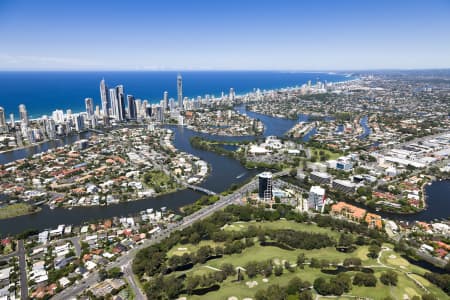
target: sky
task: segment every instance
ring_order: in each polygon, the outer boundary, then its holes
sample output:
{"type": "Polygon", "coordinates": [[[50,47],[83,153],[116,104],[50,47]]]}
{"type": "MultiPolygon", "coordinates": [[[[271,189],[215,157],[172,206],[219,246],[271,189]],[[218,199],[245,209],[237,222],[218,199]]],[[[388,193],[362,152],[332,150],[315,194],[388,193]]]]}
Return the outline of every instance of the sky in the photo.
{"type": "Polygon", "coordinates": [[[323,0],[319,1],[283,0],[170,1],[98,1],[0,0],[0,70],[310,70],[414,69],[450,67],[450,0],[389,0],[323,0]]]}

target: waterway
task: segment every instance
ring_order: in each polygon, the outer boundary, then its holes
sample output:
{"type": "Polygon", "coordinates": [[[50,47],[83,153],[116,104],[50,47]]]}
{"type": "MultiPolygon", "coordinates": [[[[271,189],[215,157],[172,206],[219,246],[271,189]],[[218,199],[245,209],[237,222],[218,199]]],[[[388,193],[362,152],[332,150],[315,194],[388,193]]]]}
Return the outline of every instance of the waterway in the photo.
{"type": "Polygon", "coordinates": [[[364,139],[370,135],[371,133],[371,129],[368,124],[368,116],[365,116],[360,119],[360,125],[361,125],[363,129],[363,133],[359,136],[359,139],[364,139]]]}
{"type": "MultiPolygon", "coordinates": [[[[118,216],[126,216],[133,215],[148,208],[158,209],[164,207],[177,211],[181,207],[198,199],[202,194],[189,190],[183,190],[174,193],[148,199],[118,204],[105,207],[78,207],[71,210],[60,208],[50,209],[44,205],[41,211],[35,214],[17,217],[12,219],[0,220],[0,235],[15,234],[28,229],[35,229],[42,230],[48,228],[54,228],[60,224],[67,224],[78,225],[86,222],[118,216]]],[[[247,170],[236,160],[210,152],[192,148],[189,141],[192,136],[201,136],[217,140],[230,141],[255,139],[252,137],[238,137],[214,136],[198,133],[183,127],[175,126],[167,126],[174,131],[174,146],[181,151],[187,152],[199,157],[207,162],[211,168],[210,174],[205,181],[199,185],[213,191],[220,192],[228,188],[234,183],[240,183],[257,174],[259,170],[247,170]]],[[[382,215],[389,218],[409,221],[416,220],[422,220],[427,221],[449,217],[450,203],[448,196],[450,192],[450,181],[438,181],[426,187],[427,201],[428,205],[427,210],[415,215],[400,215],[383,213],[382,215]]],[[[64,139],[59,142],[55,141],[47,142],[40,145],[0,154],[0,163],[3,164],[60,146],[66,143],[71,143],[78,140],[81,136],[72,136],[64,139]]],[[[260,119],[265,125],[264,136],[274,135],[281,136],[298,121],[297,120],[281,119],[246,111],[243,106],[235,108],[240,112],[244,112],[251,117],[260,119]]]]}

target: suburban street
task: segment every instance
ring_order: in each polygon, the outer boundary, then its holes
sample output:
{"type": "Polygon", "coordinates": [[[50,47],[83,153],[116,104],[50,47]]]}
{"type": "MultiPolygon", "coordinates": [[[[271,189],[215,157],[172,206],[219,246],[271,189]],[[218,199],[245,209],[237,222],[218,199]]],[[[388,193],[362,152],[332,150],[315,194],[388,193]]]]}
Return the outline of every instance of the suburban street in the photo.
{"type": "Polygon", "coordinates": [[[28,299],[28,287],[27,276],[26,265],[25,252],[23,240],[19,240],[18,243],[18,251],[19,261],[20,277],[21,295],[21,299],[28,299]]]}

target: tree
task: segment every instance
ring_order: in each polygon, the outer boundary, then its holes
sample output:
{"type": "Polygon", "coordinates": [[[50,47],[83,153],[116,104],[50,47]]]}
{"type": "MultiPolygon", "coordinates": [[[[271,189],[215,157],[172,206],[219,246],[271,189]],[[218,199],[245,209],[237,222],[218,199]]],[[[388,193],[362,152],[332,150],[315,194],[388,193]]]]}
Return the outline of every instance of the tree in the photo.
{"type": "Polygon", "coordinates": [[[272,275],[273,269],[272,262],[270,260],[263,263],[262,262],[261,268],[262,272],[265,277],[270,277],[272,275]]]}
{"type": "Polygon", "coordinates": [[[274,269],[274,273],[276,277],[277,275],[277,277],[282,275],[283,273],[283,267],[281,266],[276,266],[274,269]]]}
{"type": "Polygon", "coordinates": [[[118,278],[122,276],[122,273],[119,267],[115,267],[113,268],[109,270],[108,270],[107,274],[109,278],[118,278]]]}
{"type": "Polygon", "coordinates": [[[310,261],[310,267],[313,268],[319,268],[321,267],[321,263],[319,259],[315,258],[312,258],[310,261]]]}
{"type": "Polygon", "coordinates": [[[371,244],[368,249],[369,253],[367,255],[368,257],[376,259],[377,258],[381,250],[381,247],[379,245],[375,244],[371,244]]]}
{"type": "Polygon", "coordinates": [[[194,289],[199,285],[200,281],[200,276],[196,275],[197,276],[191,276],[186,279],[185,285],[186,291],[188,295],[191,295],[194,289]]]}
{"type": "Polygon", "coordinates": [[[288,282],[287,289],[286,289],[288,294],[291,295],[293,295],[299,292],[301,288],[302,284],[302,280],[297,276],[295,276],[288,282]]]}
{"type": "Polygon", "coordinates": [[[373,274],[369,273],[357,272],[359,273],[356,273],[353,279],[353,284],[358,286],[375,287],[377,282],[377,279],[373,274]]]}
{"type": "Polygon", "coordinates": [[[351,246],[354,242],[354,239],[352,234],[346,233],[342,233],[340,236],[339,240],[338,245],[342,247],[347,247],[351,246]]]}
{"type": "Polygon", "coordinates": [[[300,267],[302,269],[304,268],[304,264],[306,260],[305,254],[304,253],[300,253],[297,257],[297,262],[296,262],[299,268],[300,267]]]}
{"type": "Polygon", "coordinates": [[[438,300],[438,298],[432,294],[425,294],[421,296],[422,300],[438,300]]]}
{"type": "Polygon", "coordinates": [[[380,277],[380,281],[385,285],[387,285],[396,286],[398,281],[398,275],[395,271],[389,270],[387,271],[382,273],[380,277]]]}
{"type": "Polygon", "coordinates": [[[301,300],[312,300],[314,299],[311,291],[309,290],[304,290],[306,291],[301,291],[299,294],[299,295],[298,299],[301,300]]]}
{"type": "Polygon", "coordinates": [[[361,266],[362,262],[361,263],[361,259],[357,258],[346,258],[345,260],[344,258],[343,265],[347,267],[350,266],[361,266]]]}
{"type": "Polygon", "coordinates": [[[192,233],[192,234],[189,239],[189,243],[194,244],[198,244],[201,240],[201,239],[200,235],[196,232],[192,233]]]}
{"type": "Polygon", "coordinates": [[[250,263],[249,261],[245,267],[246,271],[246,272],[249,278],[252,278],[256,276],[258,272],[258,264],[256,262],[252,261],[250,263]]]}
{"type": "Polygon", "coordinates": [[[341,273],[336,276],[336,277],[331,279],[331,282],[336,284],[340,286],[343,290],[344,292],[348,292],[351,290],[352,286],[351,278],[349,274],[345,273],[341,273]]]}
{"type": "Polygon", "coordinates": [[[236,275],[236,273],[235,269],[233,265],[228,263],[225,263],[221,265],[220,268],[225,274],[227,276],[232,276],[236,275]]]}

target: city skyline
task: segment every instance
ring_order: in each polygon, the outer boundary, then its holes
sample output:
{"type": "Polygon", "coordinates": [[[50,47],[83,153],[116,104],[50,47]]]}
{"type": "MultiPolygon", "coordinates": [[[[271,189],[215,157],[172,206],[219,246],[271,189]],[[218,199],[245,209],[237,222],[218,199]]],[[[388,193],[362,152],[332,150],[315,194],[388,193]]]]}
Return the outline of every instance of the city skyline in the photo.
{"type": "Polygon", "coordinates": [[[437,0],[431,3],[423,1],[379,1],[371,3],[356,1],[338,2],[326,1],[319,5],[307,2],[284,1],[280,2],[260,1],[206,3],[202,1],[158,3],[134,2],[132,6],[114,2],[85,2],[69,3],[50,1],[35,3],[23,1],[3,1],[0,5],[0,34],[4,43],[0,52],[0,70],[299,70],[355,70],[378,69],[415,69],[450,68],[450,44],[448,28],[450,28],[450,2],[437,0]]]}

